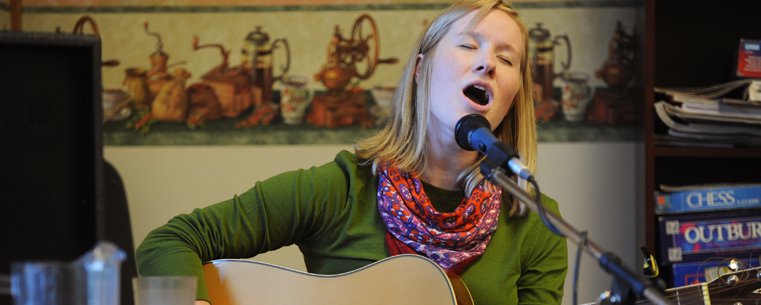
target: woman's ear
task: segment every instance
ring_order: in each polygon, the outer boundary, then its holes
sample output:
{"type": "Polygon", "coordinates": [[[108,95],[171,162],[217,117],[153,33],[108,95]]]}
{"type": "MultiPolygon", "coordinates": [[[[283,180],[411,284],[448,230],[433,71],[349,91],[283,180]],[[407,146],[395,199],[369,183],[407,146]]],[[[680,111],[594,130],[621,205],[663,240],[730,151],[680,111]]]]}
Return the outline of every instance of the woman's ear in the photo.
{"type": "Polygon", "coordinates": [[[424,55],[422,54],[418,54],[417,57],[415,67],[415,83],[419,82],[418,81],[418,80],[420,69],[424,55]]]}

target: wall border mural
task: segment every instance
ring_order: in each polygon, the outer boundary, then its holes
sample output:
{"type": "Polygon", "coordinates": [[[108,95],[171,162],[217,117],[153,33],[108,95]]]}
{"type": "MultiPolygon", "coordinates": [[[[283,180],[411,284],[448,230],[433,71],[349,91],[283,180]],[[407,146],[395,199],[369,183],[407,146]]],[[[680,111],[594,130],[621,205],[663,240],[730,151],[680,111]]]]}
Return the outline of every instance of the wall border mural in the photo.
{"type": "MultiPolygon", "coordinates": [[[[103,59],[121,59],[121,66],[104,67],[104,104],[110,119],[104,123],[104,145],[247,145],[348,144],[372,134],[383,119],[386,98],[382,89],[394,84],[405,59],[409,41],[419,33],[429,16],[435,16],[448,3],[421,3],[285,5],[170,5],[150,6],[148,1],[135,1],[130,5],[61,6],[43,5],[38,2],[23,8],[24,30],[49,31],[55,28],[67,30],[73,19],[84,15],[92,19],[93,27],[98,27],[104,44],[103,59]],[[350,75],[348,83],[338,89],[343,96],[337,101],[335,90],[323,79],[332,57],[345,61],[348,53],[332,54],[329,49],[340,50],[339,45],[354,47],[369,37],[381,38],[373,60],[355,60],[368,75],[350,75]],[[141,69],[149,74],[158,68],[164,78],[160,84],[153,83],[144,106],[130,103],[129,112],[113,113],[113,108],[137,94],[127,88],[131,69],[141,69]],[[268,67],[276,80],[254,83],[256,60],[245,54],[271,54],[268,67]],[[192,112],[193,103],[209,95],[209,89],[216,97],[220,114],[208,115],[210,107],[192,112]],[[306,29],[300,24],[278,26],[270,20],[285,20],[292,17],[304,19],[327,19],[321,25],[306,29]],[[234,29],[224,20],[245,17],[254,20],[244,29],[234,29]],[[194,27],[185,19],[219,21],[220,27],[194,27]],[[295,119],[287,118],[286,109],[302,108],[306,113],[295,119]],[[349,103],[359,110],[346,115],[336,101],[349,103]],[[268,37],[258,45],[248,38],[258,32],[268,37]],[[402,28],[390,21],[395,14],[407,19],[402,28]],[[183,113],[174,115],[168,110],[178,105],[186,108],[183,113]],[[292,80],[291,76],[308,78],[301,83],[292,80]],[[126,46],[141,56],[127,55],[126,46]],[[160,60],[152,56],[163,53],[168,55],[160,60]],[[277,71],[287,64],[291,70],[277,71]],[[151,53],[150,68],[145,58],[151,53]]],[[[641,26],[636,21],[644,4],[636,1],[543,1],[514,3],[532,32],[532,54],[536,66],[549,61],[548,73],[535,76],[538,95],[537,112],[540,142],[636,141],[641,118],[637,105],[641,102],[641,80],[637,75],[641,52],[641,26]]],[[[0,10],[9,10],[8,5],[0,1],[0,10]]]]}

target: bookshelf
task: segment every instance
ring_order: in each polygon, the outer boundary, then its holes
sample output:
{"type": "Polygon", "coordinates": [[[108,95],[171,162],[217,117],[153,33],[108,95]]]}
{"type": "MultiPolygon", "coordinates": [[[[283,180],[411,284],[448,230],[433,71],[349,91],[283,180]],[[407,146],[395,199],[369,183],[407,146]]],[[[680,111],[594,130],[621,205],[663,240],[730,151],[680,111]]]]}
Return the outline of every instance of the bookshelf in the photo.
{"type": "Polygon", "coordinates": [[[761,8],[761,1],[732,1],[698,0],[684,1],[662,0],[645,0],[645,59],[644,70],[645,94],[644,113],[645,229],[646,245],[652,253],[659,253],[657,219],[654,213],[654,192],[660,184],[678,185],[725,182],[761,182],[761,149],[743,148],[707,148],[654,146],[654,135],[665,133],[665,128],[658,123],[653,106],[656,101],[654,87],[691,87],[704,86],[726,82],[734,79],[734,68],[740,38],[761,39],[761,23],[757,15],[761,8]]]}

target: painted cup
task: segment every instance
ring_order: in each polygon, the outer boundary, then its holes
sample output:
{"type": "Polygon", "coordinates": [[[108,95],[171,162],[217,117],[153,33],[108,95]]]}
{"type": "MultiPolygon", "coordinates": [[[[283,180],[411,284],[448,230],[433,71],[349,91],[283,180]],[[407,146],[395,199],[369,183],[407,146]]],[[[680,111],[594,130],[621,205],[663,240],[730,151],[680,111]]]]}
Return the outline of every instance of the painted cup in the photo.
{"type": "Polygon", "coordinates": [[[120,110],[124,107],[130,97],[126,91],[119,89],[104,89],[102,94],[103,114],[105,119],[112,118],[117,115],[120,110]]]}
{"type": "Polygon", "coordinates": [[[593,94],[592,89],[589,85],[590,76],[585,73],[581,72],[573,72],[562,78],[561,79],[563,85],[562,90],[561,108],[566,120],[569,121],[580,121],[584,119],[587,105],[590,101],[593,94]]]}
{"type": "Polygon", "coordinates": [[[286,124],[298,124],[303,121],[306,109],[310,103],[314,94],[307,87],[308,81],[308,77],[295,75],[293,76],[288,76],[283,78],[282,82],[281,101],[280,108],[283,119],[286,124]]]}

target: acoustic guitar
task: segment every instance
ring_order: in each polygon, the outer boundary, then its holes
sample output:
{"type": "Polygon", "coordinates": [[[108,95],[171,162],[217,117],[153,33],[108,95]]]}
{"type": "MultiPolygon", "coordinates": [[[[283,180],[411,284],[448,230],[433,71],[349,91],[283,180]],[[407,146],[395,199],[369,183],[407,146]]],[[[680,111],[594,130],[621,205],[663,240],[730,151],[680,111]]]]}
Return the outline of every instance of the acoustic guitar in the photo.
{"type": "Polygon", "coordinates": [[[308,273],[255,261],[239,259],[226,259],[216,260],[206,263],[203,268],[209,297],[213,305],[276,304],[459,304],[472,304],[472,297],[460,279],[452,279],[434,262],[423,256],[410,254],[404,254],[387,258],[350,272],[334,275],[321,275],[308,273]]]}

